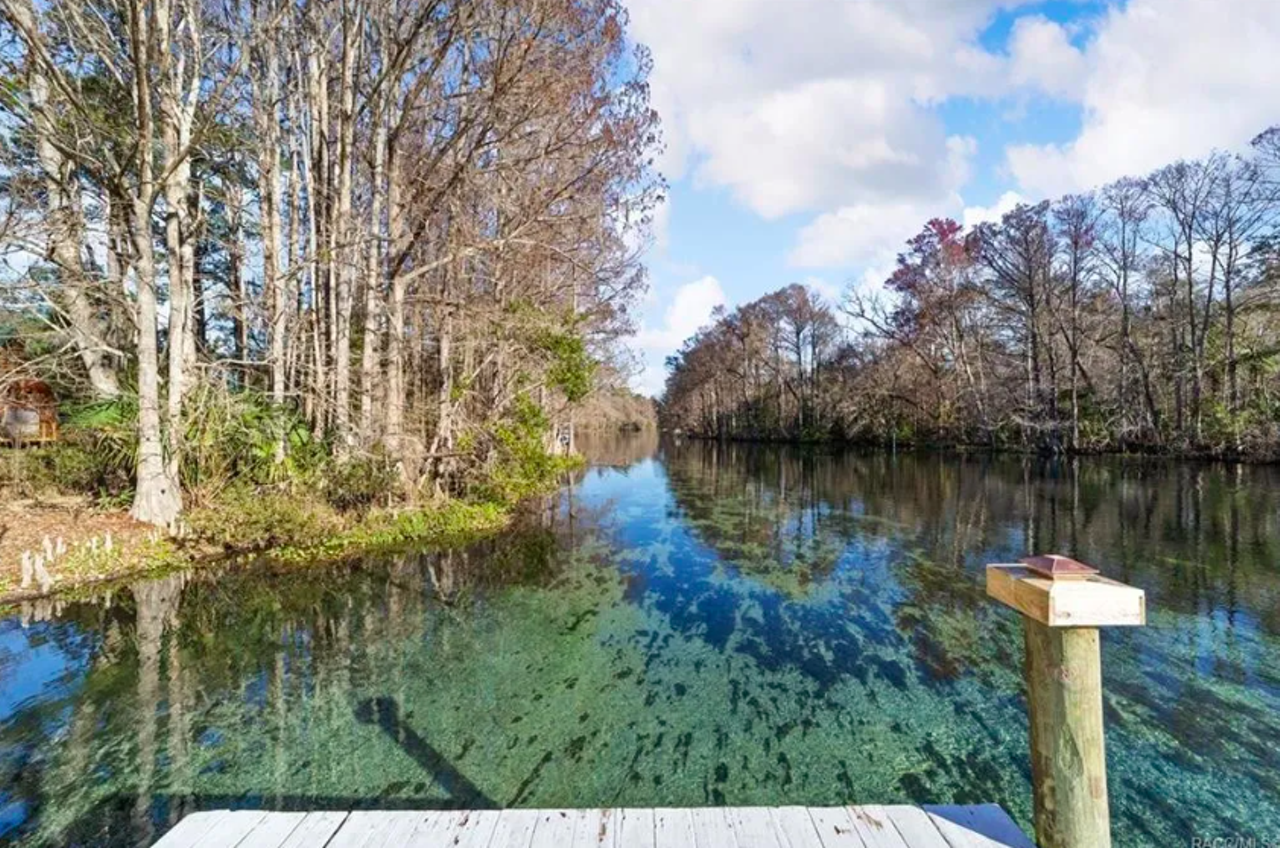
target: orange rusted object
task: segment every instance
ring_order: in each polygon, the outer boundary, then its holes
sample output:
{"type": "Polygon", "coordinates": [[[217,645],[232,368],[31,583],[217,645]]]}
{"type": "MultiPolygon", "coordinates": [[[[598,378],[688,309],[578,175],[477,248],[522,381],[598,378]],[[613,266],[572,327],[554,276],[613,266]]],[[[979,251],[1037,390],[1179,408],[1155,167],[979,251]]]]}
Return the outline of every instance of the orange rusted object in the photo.
{"type": "Polygon", "coordinates": [[[1019,562],[1035,573],[1048,579],[1057,580],[1085,579],[1099,573],[1098,569],[1092,567],[1065,556],[1053,554],[1034,556],[1023,558],[1019,562]]]}
{"type": "Polygon", "coordinates": [[[41,380],[29,378],[11,380],[0,392],[0,440],[14,445],[52,442],[58,439],[58,421],[56,397],[48,384],[41,380]]]}

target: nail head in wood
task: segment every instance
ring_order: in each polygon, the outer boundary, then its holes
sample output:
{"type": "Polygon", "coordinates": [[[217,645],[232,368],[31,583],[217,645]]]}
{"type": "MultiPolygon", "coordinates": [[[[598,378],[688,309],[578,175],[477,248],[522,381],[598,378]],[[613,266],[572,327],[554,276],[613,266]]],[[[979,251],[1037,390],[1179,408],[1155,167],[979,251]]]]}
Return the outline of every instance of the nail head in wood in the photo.
{"type": "Polygon", "coordinates": [[[1145,624],[1145,591],[1101,576],[1095,569],[1064,557],[1031,557],[1039,569],[1026,561],[1015,564],[995,564],[986,566],[986,582],[988,595],[1041,624],[1052,627],[1140,626],[1145,624]],[[1045,576],[1045,568],[1058,577],[1045,576]],[[1043,561],[1055,559],[1066,561],[1057,563],[1043,561]]]}

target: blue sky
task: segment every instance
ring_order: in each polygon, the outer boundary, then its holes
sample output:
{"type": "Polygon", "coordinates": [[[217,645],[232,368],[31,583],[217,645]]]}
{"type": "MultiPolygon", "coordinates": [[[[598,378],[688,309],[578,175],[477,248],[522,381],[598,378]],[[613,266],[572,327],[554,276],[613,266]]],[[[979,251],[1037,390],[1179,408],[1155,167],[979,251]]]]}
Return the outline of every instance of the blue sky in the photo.
{"type": "Polygon", "coordinates": [[[1252,136],[1280,118],[1269,82],[1280,77],[1280,3],[1273,0],[1133,0],[1109,2],[961,0],[628,0],[632,37],[653,52],[652,92],[668,144],[660,165],[671,186],[647,259],[651,288],[633,346],[645,366],[632,385],[650,394],[660,392],[664,359],[722,303],[735,306],[792,282],[807,283],[833,301],[848,285],[877,289],[901,244],[930,217],[947,215],[971,223],[997,215],[1019,199],[1034,200],[1092,188],[1124,174],[1141,173],[1179,157],[1244,147],[1252,136]]]}

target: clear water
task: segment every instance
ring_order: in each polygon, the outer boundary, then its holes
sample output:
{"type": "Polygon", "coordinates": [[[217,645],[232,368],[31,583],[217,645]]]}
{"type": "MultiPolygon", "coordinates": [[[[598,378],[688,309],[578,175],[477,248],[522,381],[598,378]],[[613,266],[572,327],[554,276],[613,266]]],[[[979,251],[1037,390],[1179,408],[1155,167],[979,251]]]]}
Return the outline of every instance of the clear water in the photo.
{"type": "Polygon", "coordinates": [[[1193,836],[1280,837],[1280,477],[1276,469],[1104,460],[1046,464],[1014,458],[828,453],[773,447],[655,444],[633,439],[595,446],[598,464],[497,541],[465,550],[418,552],[351,565],[302,570],[243,569],[141,581],[85,602],[25,607],[0,621],[0,841],[36,844],[146,844],[190,809],[232,806],[294,808],[999,802],[1030,830],[1030,786],[1018,618],[983,597],[982,565],[1039,550],[1071,553],[1149,591],[1150,626],[1104,633],[1104,683],[1111,799],[1118,845],[1187,845],[1193,836]]]}

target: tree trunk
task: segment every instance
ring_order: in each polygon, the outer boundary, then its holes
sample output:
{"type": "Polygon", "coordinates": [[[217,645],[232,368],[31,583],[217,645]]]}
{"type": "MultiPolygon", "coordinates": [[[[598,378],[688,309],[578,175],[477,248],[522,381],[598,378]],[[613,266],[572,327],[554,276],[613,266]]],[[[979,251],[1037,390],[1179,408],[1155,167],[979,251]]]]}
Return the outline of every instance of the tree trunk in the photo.
{"type": "Polygon", "coordinates": [[[149,54],[150,34],[145,0],[132,0],[129,6],[138,134],[138,184],[132,205],[132,231],[135,257],[134,268],[137,293],[139,438],[137,454],[135,496],[130,514],[138,521],[166,527],[172,526],[181,511],[181,493],[176,479],[165,462],[161,438],[155,266],[150,224],[152,203],[155,193],[152,158],[154,130],[150,104],[149,54]]]}
{"type": "Polygon", "coordinates": [[[339,453],[349,450],[352,440],[350,417],[351,314],[353,303],[355,253],[353,220],[352,175],[355,120],[355,76],[358,45],[362,30],[362,22],[348,9],[343,14],[343,41],[338,128],[339,146],[337,160],[337,201],[334,207],[335,217],[331,226],[337,242],[333,256],[337,264],[336,272],[334,378],[335,426],[339,453]]]}
{"type": "MultiPolygon", "coordinates": [[[[361,356],[360,381],[360,436],[365,445],[372,444],[376,439],[374,422],[375,383],[377,379],[381,345],[380,333],[383,292],[382,258],[384,242],[382,237],[385,190],[384,186],[387,142],[387,118],[383,105],[388,100],[379,95],[372,106],[371,119],[374,125],[373,161],[371,171],[369,232],[366,240],[365,309],[361,356]]],[[[378,33],[377,68],[385,68],[386,57],[383,36],[378,33]]]]}
{"type": "MultiPolygon", "coordinates": [[[[85,369],[93,396],[101,400],[119,397],[120,389],[116,368],[104,340],[106,328],[97,314],[89,293],[90,284],[81,259],[83,221],[80,208],[79,190],[72,173],[72,164],[54,144],[56,128],[51,110],[49,81],[38,59],[30,58],[28,80],[36,154],[43,173],[50,257],[56,267],[62,296],[69,321],[68,331],[77,354],[85,369]]],[[[5,0],[4,9],[27,38],[39,39],[34,9],[29,1],[5,0]]],[[[31,44],[27,54],[44,51],[43,45],[31,44]]]]}
{"type": "MultiPolygon", "coordinates": [[[[404,401],[404,328],[405,284],[402,272],[391,269],[390,294],[388,313],[386,367],[385,440],[389,453],[403,463],[402,444],[404,401]]],[[[403,206],[403,173],[399,157],[391,150],[388,166],[388,207],[389,255],[396,256],[404,249],[407,238],[406,211],[403,206]]]]}

